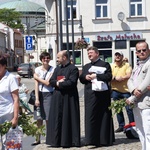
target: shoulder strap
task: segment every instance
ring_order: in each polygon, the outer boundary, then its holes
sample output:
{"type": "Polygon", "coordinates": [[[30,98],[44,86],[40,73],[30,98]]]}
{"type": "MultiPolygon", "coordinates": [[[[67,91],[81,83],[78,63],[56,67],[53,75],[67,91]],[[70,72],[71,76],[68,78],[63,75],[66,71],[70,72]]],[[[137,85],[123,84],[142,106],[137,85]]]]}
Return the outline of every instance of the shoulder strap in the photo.
{"type": "MultiPolygon", "coordinates": [[[[50,65],[47,71],[44,76],[44,81],[45,79],[47,74],[51,67],[50,65]]],[[[44,84],[42,84],[41,90],[41,92],[44,86],[44,84]]]]}

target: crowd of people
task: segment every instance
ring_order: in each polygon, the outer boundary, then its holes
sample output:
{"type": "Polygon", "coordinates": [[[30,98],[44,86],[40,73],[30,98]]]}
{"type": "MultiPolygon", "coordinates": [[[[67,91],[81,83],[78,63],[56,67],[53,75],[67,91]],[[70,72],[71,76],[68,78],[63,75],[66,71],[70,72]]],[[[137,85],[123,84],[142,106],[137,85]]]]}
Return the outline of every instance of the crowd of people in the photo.
{"type": "MultiPolygon", "coordinates": [[[[111,146],[115,141],[115,132],[123,132],[125,123],[123,112],[117,113],[118,129],[114,131],[112,112],[109,108],[112,99],[115,101],[124,99],[128,105],[125,107],[128,115],[129,123],[135,122],[138,135],[142,146],[142,150],[148,150],[150,147],[150,124],[149,120],[150,112],[150,54],[149,45],[145,42],[140,42],[136,44],[136,54],[139,60],[133,69],[129,63],[127,58],[124,58],[124,54],[120,51],[116,51],[114,55],[114,63],[110,64],[104,61],[99,58],[99,52],[97,48],[92,46],[87,48],[87,54],[90,62],[83,66],[81,75],[79,74],[79,70],[74,64],[70,62],[69,55],[65,49],[57,53],[57,67],[55,68],[49,65],[51,57],[49,53],[45,52],[41,52],[40,59],[43,65],[36,68],[34,73],[35,85],[35,93],[36,99],[34,109],[34,119],[37,120],[37,125],[41,127],[44,119],[46,122],[46,143],[52,147],[61,147],[65,148],[74,147],[81,147],[80,139],[81,141],[80,132],[80,115],[79,98],[77,86],[78,80],[84,85],[85,122],[85,145],[98,147],[105,146],[111,146]],[[36,115],[39,108],[40,112],[40,117],[36,115]],[[133,108],[129,107],[134,104],[133,108]]],[[[7,64],[6,59],[2,56],[0,56],[0,100],[3,100],[3,103],[0,103],[0,107],[2,110],[0,113],[0,123],[3,123],[7,119],[11,120],[14,127],[17,123],[17,116],[19,109],[18,85],[15,79],[6,69],[7,64]],[[1,88],[2,87],[6,87],[6,82],[7,85],[11,84],[10,88],[1,88]],[[3,93],[8,92],[9,98],[3,93]],[[7,105],[8,109],[3,109],[7,105]],[[5,84],[5,86],[1,85],[5,84]]],[[[40,134],[39,137],[32,145],[40,144],[40,134]]]]}

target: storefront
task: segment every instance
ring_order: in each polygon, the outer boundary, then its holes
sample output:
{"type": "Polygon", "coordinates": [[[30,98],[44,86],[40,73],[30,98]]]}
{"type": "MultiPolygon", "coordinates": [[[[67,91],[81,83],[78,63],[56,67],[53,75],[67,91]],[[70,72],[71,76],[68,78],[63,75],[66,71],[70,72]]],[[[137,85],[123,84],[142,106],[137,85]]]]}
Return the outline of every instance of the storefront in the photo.
{"type": "Polygon", "coordinates": [[[116,51],[122,51],[124,55],[124,57],[126,57],[128,58],[131,65],[132,65],[133,67],[137,60],[137,58],[135,54],[135,46],[137,42],[141,41],[145,41],[145,39],[143,39],[143,36],[141,32],[130,32],[126,33],[109,33],[111,34],[105,33],[96,35],[96,41],[93,41],[93,46],[97,47],[99,49],[100,53],[100,58],[105,61],[111,63],[112,63],[114,59],[114,55],[116,51]]]}

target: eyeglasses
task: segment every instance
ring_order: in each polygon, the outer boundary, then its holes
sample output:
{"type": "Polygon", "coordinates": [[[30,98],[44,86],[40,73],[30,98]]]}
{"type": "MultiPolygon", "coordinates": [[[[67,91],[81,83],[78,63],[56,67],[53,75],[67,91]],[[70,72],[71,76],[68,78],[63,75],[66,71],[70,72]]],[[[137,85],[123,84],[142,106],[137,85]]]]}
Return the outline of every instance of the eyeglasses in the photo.
{"type": "Polygon", "coordinates": [[[41,59],[50,59],[50,57],[44,57],[41,59]]]}
{"type": "Polygon", "coordinates": [[[136,50],[136,52],[141,53],[142,52],[146,52],[148,50],[146,49],[142,49],[140,50],[136,50]]]}

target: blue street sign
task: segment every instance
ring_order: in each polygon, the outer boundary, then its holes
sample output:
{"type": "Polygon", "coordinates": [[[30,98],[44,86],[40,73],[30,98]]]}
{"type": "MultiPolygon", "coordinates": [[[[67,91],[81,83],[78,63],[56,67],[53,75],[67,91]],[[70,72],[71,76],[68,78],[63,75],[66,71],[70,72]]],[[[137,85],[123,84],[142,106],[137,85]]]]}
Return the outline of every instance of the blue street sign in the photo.
{"type": "Polygon", "coordinates": [[[26,41],[26,50],[33,50],[33,37],[31,36],[27,36],[25,37],[26,41]]]}
{"type": "Polygon", "coordinates": [[[84,38],[87,43],[89,43],[89,38],[84,38]]]}

